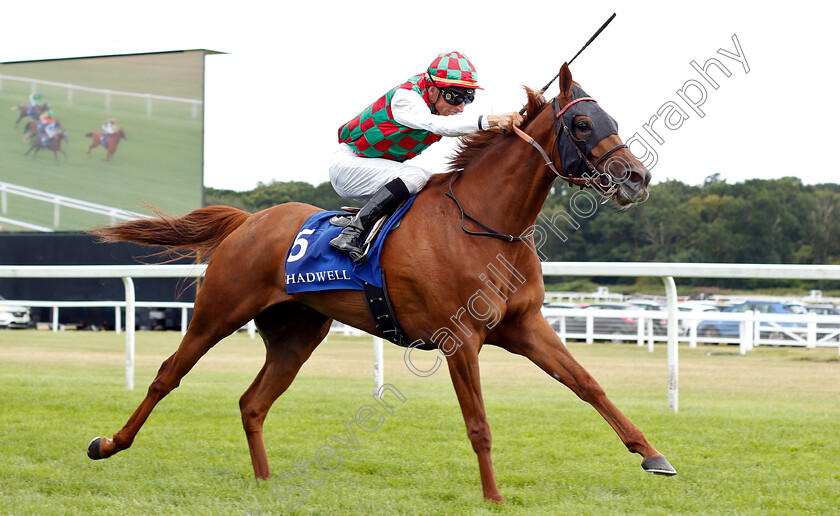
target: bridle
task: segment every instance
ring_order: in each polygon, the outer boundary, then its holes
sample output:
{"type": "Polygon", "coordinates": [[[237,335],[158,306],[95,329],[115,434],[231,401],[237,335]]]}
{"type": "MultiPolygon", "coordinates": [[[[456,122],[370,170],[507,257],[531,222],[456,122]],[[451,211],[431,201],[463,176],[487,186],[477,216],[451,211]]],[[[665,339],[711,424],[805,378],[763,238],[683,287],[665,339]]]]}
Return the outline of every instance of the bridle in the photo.
{"type": "MultiPolygon", "coordinates": [[[[532,137],[517,127],[513,127],[515,133],[527,143],[533,146],[541,155],[545,161],[545,165],[559,178],[565,181],[571,186],[598,188],[608,200],[618,187],[616,184],[610,187],[611,179],[604,180],[605,174],[598,171],[597,167],[614,153],[623,148],[627,148],[627,144],[621,143],[611,148],[593,162],[588,158],[585,152],[587,142],[575,139],[566,120],[567,111],[571,120],[577,115],[568,110],[581,102],[597,102],[594,98],[583,96],[573,100],[561,109],[557,98],[553,99],[552,104],[555,115],[555,130],[556,144],[552,146],[552,153],[557,152],[560,156],[562,169],[567,175],[561,174],[556,168],[552,160],[539,143],[535,141],[532,137]],[[565,139],[561,138],[561,134],[566,135],[565,139]]],[[[617,134],[617,129],[597,138],[596,143],[613,134],[617,134]]],[[[597,135],[594,131],[589,140],[597,135]]]]}
{"type": "MultiPolygon", "coordinates": [[[[573,121],[575,114],[568,110],[582,102],[597,102],[592,97],[582,96],[573,100],[561,109],[556,96],[552,101],[555,117],[555,138],[556,144],[551,146],[551,153],[559,153],[562,170],[568,175],[561,174],[556,168],[553,161],[540,144],[529,135],[517,127],[513,127],[516,134],[539,152],[545,161],[545,165],[559,178],[565,181],[571,186],[595,188],[602,192],[606,202],[618,188],[618,184],[610,185],[612,181],[607,174],[598,171],[597,167],[613,153],[628,146],[623,143],[614,146],[593,162],[589,160],[585,152],[587,142],[597,135],[595,130],[587,141],[576,140],[572,134],[564,115],[569,115],[573,121]],[[561,138],[561,134],[566,134],[566,139],[561,138]]],[[[499,232],[482,223],[467,213],[455,196],[452,187],[454,180],[462,171],[458,171],[450,176],[448,197],[454,201],[461,214],[461,227],[464,232],[471,235],[497,238],[510,242],[529,240],[537,228],[533,227],[524,235],[516,236],[499,232]],[[466,229],[464,224],[465,218],[487,231],[477,232],[466,229]]],[[[617,124],[601,110],[599,118],[611,121],[616,130],[608,129],[608,133],[596,139],[596,144],[608,136],[617,133],[617,124]]],[[[583,90],[575,86],[574,88],[584,95],[583,90]]]]}

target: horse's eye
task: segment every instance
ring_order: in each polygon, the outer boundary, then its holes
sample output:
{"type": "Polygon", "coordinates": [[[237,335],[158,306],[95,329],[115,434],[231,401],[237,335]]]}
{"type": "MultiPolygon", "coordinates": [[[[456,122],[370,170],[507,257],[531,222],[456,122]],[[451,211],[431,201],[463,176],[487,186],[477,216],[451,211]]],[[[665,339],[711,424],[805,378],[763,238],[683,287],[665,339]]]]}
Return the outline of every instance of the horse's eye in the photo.
{"type": "Polygon", "coordinates": [[[576,122],[576,129],[582,132],[588,131],[591,130],[591,126],[589,122],[585,121],[581,120],[583,121],[576,122]]]}

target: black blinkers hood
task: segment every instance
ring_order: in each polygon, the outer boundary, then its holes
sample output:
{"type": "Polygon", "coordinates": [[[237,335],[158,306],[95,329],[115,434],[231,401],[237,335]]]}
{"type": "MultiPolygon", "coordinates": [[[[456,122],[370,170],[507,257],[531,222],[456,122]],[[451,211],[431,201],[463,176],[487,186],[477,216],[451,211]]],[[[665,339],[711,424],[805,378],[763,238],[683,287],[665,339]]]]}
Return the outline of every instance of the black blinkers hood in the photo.
{"type": "MultiPolygon", "coordinates": [[[[555,121],[557,136],[557,145],[563,174],[569,176],[577,178],[595,175],[591,161],[591,153],[595,146],[605,138],[618,132],[617,122],[602,109],[593,99],[578,102],[568,108],[560,117],[556,117],[561,110],[556,98],[554,102],[555,121]],[[573,121],[575,116],[587,116],[591,120],[593,128],[588,140],[579,140],[572,135],[573,121]]],[[[587,98],[586,92],[576,85],[571,88],[573,100],[587,98]]]]}

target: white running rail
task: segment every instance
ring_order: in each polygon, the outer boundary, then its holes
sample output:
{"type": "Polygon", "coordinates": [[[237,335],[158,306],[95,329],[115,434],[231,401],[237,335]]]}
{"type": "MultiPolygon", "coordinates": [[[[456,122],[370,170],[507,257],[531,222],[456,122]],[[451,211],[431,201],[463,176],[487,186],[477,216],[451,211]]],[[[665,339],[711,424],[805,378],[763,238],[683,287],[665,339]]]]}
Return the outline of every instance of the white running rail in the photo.
{"type": "MultiPolygon", "coordinates": [[[[674,412],[678,412],[678,330],[677,291],[674,278],[742,278],[777,279],[840,280],[840,265],[736,264],[626,262],[546,262],[541,265],[544,276],[607,276],[630,277],[660,277],[665,285],[667,301],[667,316],[668,408],[674,412]]],[[[126,296],[126,387],[132,390],[134,385],[134,309],[136,304],[132,277],[148,277],[188,278],[204,276],[206,265],[137,265],[115,266],[0,266],[0,278],[121,278],[125,286],[126,296]]],[[[375,375],[377,381],[382,381],[381,358],[375,375]]],[[[808,324],[814,324],[815,320],[812,316],[808,324]]],[[[376,350],[375,357],[382,356],[376,350]]]]}
{"type": "Polygon", "coordinates": [[[0,182],[0,212],[5,216],[8,212],[8,195],[15,195],[48,203],[53,204],[53,229],[0,216],[0,221],[38,231],[51,232],[58,228],[60,223],[60,208],[63,207],[101,215],[108,217],[112,225],[118,220],[133,220],[141,218],[151,218],[150,216],[117,208],[85,201],[8,183],[0,182]]]}
{"type": "Polygon", "coordinates": [[[102,94],[104,98],[106,112],[110,112],[110,106],[111,96],[120,96],[144,99],[146,103],[146,112],[147,116],[152,116],[152,101],[154,100],[188,104],[191,108],[191,114],[192,118],[198,118],[198,108],[203,104],[203,100],[174,97],[145,93],[129,92],[88,87],[68,83],[64,83],[24,77],[5,75],[0,74],[0,86],[4,80],[29,83],[31,91],[35,91],[39,85],[46,85],[67,89],[67,101],[72,103],[74,91],[84,91],[102,94]]]}

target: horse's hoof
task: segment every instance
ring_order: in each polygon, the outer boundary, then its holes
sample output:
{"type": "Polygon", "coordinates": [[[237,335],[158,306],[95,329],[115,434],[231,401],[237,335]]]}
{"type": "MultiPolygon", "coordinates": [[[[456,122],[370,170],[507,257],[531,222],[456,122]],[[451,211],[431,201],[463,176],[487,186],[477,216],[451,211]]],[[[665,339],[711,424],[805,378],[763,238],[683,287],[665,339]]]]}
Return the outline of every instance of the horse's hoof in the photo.
{"type": "Polygon", "coordinates": [[[678,474],[674,468],[673,468],[664,456],[656,456],[645,460],[641,465],[644,470],[651,473],[670,476],[678,474]]]}
{"type": "Polygon", "coordinates": [[[97,437],[92,440],[89,444],[87,450],[87,454],[90,459],[95,460],[101,459],[103,458],[100,453],[100,442],[104,437],[97,437]]]}

